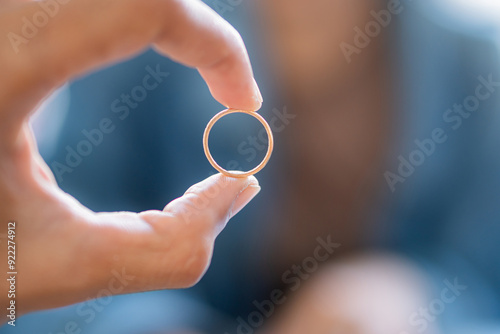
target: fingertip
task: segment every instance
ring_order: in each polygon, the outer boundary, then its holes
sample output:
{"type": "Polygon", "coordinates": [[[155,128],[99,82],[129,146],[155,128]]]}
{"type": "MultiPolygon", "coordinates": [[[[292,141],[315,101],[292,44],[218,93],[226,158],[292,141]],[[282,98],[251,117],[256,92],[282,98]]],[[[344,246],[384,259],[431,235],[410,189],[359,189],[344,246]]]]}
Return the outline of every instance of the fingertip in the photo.
{"type": "Polygon", "coordinates": [[[228,108],[251,111],[258,111],[262,106],[263,98],[257,83],[253,77],[249,88],[244,89],[244,93],[240,96],[234,93],[234,91],[230,91],[230,95],[228,97],[230,100],[230,102],[223,105],[228,108]]]}
{"type": "Polygon", "coordinates": [[[251,111],[256,111],[261,108],[263,100],[261,92],[257,83],[254,78],[252,68],[245,50],[243,56],[236,52],[231,56],[224,59],[224,61],[212,66],[198,69],[201,75],[206,82],[213,97],[227,108],[237,109],[251,111]]]}
{"type": "Polygon", "coordinates": [[[206,180],[209,185],[204,194],[208,195],[220,189],[224,190],[220,195],[212,199],[212,207],[219,212],[217,216],[226,218],[223,224],[225,225],[229,219],[233,217],[238,213],[260,192],[261,188],[258,179],[252,175],[242,178],[238,178],[230,177],[219,173],[210,177],[206,180]]]}
{"type": "Polygon", "coordinates": [[[190,187],[183,196],[173,201],[166,206],[164,211],[180,217],[190,222],[197,222],[205,225],[217,234],[223,229],[229,219],[232,217],[251,201],[260,190],[259,182],[253,175],[245,178],[237,178],[229,177],[219,173],[211,176],[204,180],[190,187]]]}
{"type": "Polygon", "coordinates": [[[225,80],[221,80],[211,73],[206,73],[200,72],[207,83],[210,91],[212,95],[216,100],[227,108],[251,111],[256,111],[261,108],[263,101],[262,95],[255,79],[247,74],[238,76],[235,80],[229,81],[225,80]]]}
{"type": "Polygon", "coordinates": [[[243,189],[234,202],[230,215],[231,218],[235,216],[238,213],[260,192],[261,188],[257,183],[257,185],[253,184],[249,184],[246,188],[243,189]]]}

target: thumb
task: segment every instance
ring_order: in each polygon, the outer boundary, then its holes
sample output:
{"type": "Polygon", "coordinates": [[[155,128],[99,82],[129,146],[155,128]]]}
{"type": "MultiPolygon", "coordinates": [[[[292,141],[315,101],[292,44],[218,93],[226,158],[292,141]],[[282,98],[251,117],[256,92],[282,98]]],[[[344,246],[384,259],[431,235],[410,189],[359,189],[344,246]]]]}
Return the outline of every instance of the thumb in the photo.
{"type": "MultiPolygon", "coordinates": [[[[157,289],[189,287],[197,283],[206,271],[210,263],[215,239],[225,226],[228,220],[241,210],[261,190],[256,178],[252,176],[245,178],[233,178],[218,174],[212,176],[189,188],[184,194],[167,205],[162,212],[156,210],[146,211],[136,215],[128,213],[103,213],[99,215],[106,225],[118,227],[109,233],[96,233],[104,237],[108,251],[99,253],[99,259],[109,259],[104,263],[111,263],[113,268],[119,271],[125,268],[129,274],[136,277],[133,283],[129,284],[123,292],[147,291],[157,289]],[[118,255],[118,260],[113,259],[118,255]]],[[[99,282],[104,285],[109,279],[109,266],[105,266],[104,277],[99,282]]]]}
{"type": "Polygon", "coordinates": [[[225,176],[219,173],[208,178],[190,187],[182,197],[176,199],[168,204],[163,211],[172,214],[187,223],[199,224],[214,232],[213,236],[216,237],[225,226],[228,220],[234,216],[254,198],[258,194],[261,189],[257,180],[253,175],[245,178],[236,178],[225,176]]]}

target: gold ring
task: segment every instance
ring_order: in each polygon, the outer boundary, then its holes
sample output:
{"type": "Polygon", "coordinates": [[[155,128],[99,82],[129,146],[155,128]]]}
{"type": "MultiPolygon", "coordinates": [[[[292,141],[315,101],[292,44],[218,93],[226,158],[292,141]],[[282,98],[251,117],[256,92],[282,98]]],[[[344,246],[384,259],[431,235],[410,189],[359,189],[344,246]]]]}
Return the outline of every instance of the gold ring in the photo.
{"type": "Polygon", "coordinates": [[[207,158],[212,166],[221,173],[229,177],[242,178],[255,174],[265,167],[269,160],[271,156],[273,150],[274,142],[272,133],[271,129],[269,125],[266,121],[261,115],[254,111],[249,111],[234,109],[227,109],[218,113],[210,120],[205,129],[203,137],[203,141],[204,151],[207,158]],[[244,113],[252,116],[256,118],[264,127],[267,133],[268,139],[268,147],[267,152],[262,162],[257,166],[249,171],[245,172],[230,172],[219,166],[212,156],[209,149],[208,140],[210,132],[215,123],[221,118],[227,115],[234,113],[244,113]]]}

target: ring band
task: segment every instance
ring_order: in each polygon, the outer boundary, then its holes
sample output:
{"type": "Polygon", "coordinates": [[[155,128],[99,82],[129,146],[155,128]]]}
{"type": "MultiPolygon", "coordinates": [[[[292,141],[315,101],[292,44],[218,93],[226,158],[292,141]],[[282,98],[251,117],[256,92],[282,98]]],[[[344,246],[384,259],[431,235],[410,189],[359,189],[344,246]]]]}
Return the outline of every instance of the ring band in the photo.
{"type": "Polygon", "coordinates": [[[273,150],[274,142],[271,129],[269,125],[261,115],[254,111],[249,111],[234,109],[227,109],[218,113],[210,120],[205,129],[203,137],[203,141],[204,151],[207,158],[212,166],[221,173],[229,177],[242,178],[255,174],[265,167],[269,160],[273,150]],[[267,133],[268,139],[268,147],[267,152],[262,162],[254,168],[246,172],[230,172],[219,166],[212,156],[209,149],[208,140],[210,132],[215,123],[221,118],[232,113],[242,113],[250,115],[256,118],[264,127],[267,133]]]}

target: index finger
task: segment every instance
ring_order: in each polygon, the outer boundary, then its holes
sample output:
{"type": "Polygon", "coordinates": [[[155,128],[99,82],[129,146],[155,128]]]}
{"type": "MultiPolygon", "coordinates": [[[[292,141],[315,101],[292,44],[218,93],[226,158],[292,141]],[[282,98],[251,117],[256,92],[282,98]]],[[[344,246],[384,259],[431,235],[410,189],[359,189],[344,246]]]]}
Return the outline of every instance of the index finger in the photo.
{"type": "Polygon", "coordinates": [[[71,79],[91,70],[133,55],[153,44],[158,51],[185,65],[197,68],[207,83],[214,98],[227,107],[249,110],[260,109],[262,99],[254,80],[247,52],[240,36],[233,27],[202,2],[198,0],[47,0],[20,4],[0,14],[0,34],[12,37],[12,33],[22,36],[23,17],[31,18],[50,6],[58,11],[49,18],[46,25],[38,29],[37,34],[26,43],[13,44],[12,38],[3,39],[1,70],[4,74],[0,91],[0,103],[9,116],[1,115],[5,119],[21,122],[40,100],[54,88],[71,79]]]}

